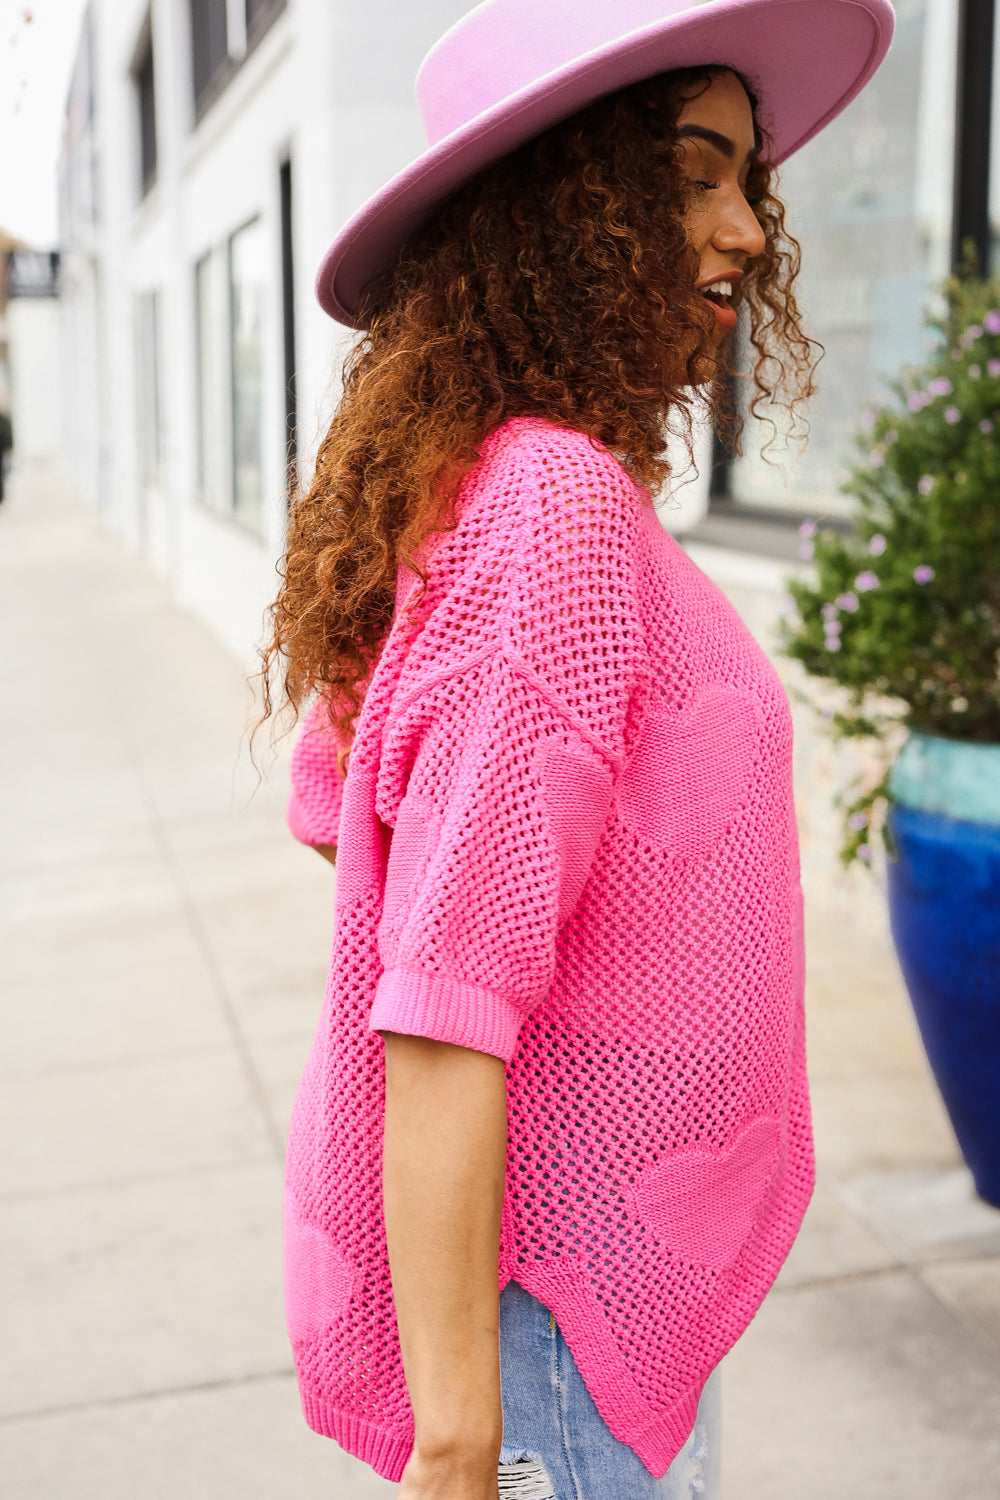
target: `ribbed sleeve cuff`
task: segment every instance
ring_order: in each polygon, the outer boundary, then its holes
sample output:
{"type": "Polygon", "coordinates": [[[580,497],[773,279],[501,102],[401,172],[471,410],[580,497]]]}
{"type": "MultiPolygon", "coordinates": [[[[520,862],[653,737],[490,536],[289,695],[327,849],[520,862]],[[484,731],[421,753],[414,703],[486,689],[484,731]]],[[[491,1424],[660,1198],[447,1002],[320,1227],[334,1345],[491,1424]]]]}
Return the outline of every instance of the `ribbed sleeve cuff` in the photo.
{"type": "Polygon", "coordinates": [[[294,790],[289,797],[286,809],[286,823],[295,838],[304,844],[313,847],[320,845],[336,845],[338,841],[339,827],[339,819],[329,828],[318,828],[310,822],[307,812],[294,790]]]}
{"type": "Polygon", "coordinates": [[[524,1012],[503,996],[479,986],[444,975],[408,969],[396,968],[383,973],[378,985],[370,1018],[370,1029],[426,1037],[497,1056],[508,1064],[513,1057],[524,1012]]]}

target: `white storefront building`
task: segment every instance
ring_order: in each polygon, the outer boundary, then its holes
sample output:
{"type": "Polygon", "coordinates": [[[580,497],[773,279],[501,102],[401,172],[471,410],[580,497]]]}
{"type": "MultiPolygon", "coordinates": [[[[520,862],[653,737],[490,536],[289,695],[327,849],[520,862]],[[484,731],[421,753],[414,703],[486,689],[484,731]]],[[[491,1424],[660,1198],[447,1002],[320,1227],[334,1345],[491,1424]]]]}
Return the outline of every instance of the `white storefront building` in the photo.
{"type": "Polygon", "coordinates": [[[334,228],[357,202],[418,149],[422,137],[411,88],[415,66],[435,36],[467,8],[463,0],[370,0],[363,6],[301,0],[90,0],[69,98],[61,183],[66,461],[78,486],[118,534],[140,549],[170,581],[179,602],[193,609],[245,660],[257,641],[284,535],[289,459],[307,464],[329,405],[339,331],[313,302],[312,276],[334,228]]]}
{"type": "MultiPolygon", "coordinates": [[[[316,266],[335,229],[365,197],[423,146],[411,85],[418,62],[434,38],[468,8],[467,0],[90,0],[67,107],[61,186],[63,447],[75,484],[115,529],[167,577],[179,602],[195,610],[244,661],[258,640],[283,540],[290,456],[304,470],[331,410],[337,342],[345,335],[319,311],[311,291],[316,266]]],[[[833,507],[837,462],[859,410],[885,373],[919,347],[919,313],[931,277],[940,273],[947,228],[954,0],[899,0],[898,40],[878,80],[848,112],[789,165],[784,181],[808,254],[804,292],[813,330],[828,348],[811,455],[787,476],[750,458],[732,474],[737,499],[761,506],[833,507]]]]}

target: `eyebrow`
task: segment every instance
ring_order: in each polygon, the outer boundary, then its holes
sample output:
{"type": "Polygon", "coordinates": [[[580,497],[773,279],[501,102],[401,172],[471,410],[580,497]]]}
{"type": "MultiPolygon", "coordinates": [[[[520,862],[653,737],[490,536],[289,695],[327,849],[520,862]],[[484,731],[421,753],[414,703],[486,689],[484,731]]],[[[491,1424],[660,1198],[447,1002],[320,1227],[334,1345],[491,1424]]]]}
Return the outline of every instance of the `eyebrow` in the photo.
{"type": "MultiPolygon", "coordinates": [[[[728,160],[734,160],[737,153],[736,145],[730,138],[710,128],[694,124],[679,126],[677,133],[678,138],[693,138],[704,141],[715,148],[728,160]]],[[[756,155],[758,149],[756,145],[747,153],[745,164],[750,162],[756,155]]]]}

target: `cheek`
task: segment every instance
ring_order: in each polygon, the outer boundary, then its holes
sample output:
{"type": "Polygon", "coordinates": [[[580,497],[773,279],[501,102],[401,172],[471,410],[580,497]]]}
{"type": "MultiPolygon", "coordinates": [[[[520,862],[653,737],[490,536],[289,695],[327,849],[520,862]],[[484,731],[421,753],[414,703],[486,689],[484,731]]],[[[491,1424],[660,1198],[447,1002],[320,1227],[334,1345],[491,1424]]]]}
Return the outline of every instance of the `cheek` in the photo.
{"type": "Polygon", "coordinates": [[[689,244],[699,257],[703,258],[710,245],[712,230],[709,213],[705,209],[692,208],[684,215],[684,224],[686,236],[689,244]]]}

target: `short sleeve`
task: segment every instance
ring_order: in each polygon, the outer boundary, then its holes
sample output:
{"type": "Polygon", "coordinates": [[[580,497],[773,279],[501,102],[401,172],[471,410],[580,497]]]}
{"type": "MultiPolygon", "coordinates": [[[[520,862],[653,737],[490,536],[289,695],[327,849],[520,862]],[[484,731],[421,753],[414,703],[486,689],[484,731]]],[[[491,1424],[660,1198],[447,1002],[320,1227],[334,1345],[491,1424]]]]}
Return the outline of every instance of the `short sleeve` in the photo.
{"type": "Polygon", "coordinates": [[[338,842],[344,782],[345,778],[338,763],[340,742],[330,723],[327,701],[321,697],[311,706],[292,754],[290,769],[291,790],[285,815],[289,828],[296,838],[310,846],[335,846],[338,842]]]}
{"type": "Polygon", "coordinates": [[[614,768],[609,756],[579,733],[562,710],[501,651],[437,683],[400,713],[383,751],[378,814],[392,829],[378,941],[383,970],[371,1014],[371,1029],[425,1036],[512,1059],[523,1019],[548,993],[554,973],[558,933],[580,902],[610,813],[614,768]]]}

